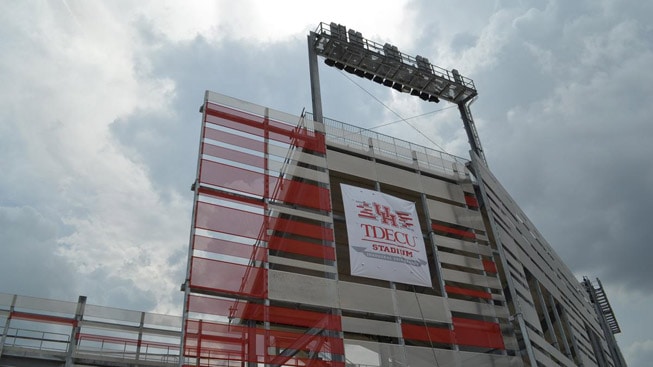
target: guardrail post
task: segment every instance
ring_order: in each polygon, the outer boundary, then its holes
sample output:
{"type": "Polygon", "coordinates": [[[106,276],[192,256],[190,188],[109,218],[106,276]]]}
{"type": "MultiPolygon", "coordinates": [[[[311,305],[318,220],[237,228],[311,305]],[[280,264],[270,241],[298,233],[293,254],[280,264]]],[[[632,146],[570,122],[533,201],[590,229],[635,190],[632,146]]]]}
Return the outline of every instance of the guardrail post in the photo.
{"type": "Polygon", "coordinates": [[[140,320],[138,338],[137,343],[136,358],[135,358],[137,363],[140,359],[142,342],[143,331],[144,325],[144,321],[146,313],[145,312],[141,312],[141,316],[140,320]]]}
{"type": "Polygon", "coordinates": [[[2,336],[0,340],[0,358],[2,357],[2,353],[5,343],[9,328],[12,315],[14,311],[15,306],[17,298],[17,295],[13,295],[12,302],[10,308],[3,330],[2,336]]]}
{"type": "Polygon", "coordinates": [[[82,320],[86,302],[86,296],[79,296],[75,317],[75,321],[73,325],[66,355],[65,363],[65,367],[73,367],[73,357],[77,348],[78,338],[79,333],[81,328],[80,324],[82,320]]]}

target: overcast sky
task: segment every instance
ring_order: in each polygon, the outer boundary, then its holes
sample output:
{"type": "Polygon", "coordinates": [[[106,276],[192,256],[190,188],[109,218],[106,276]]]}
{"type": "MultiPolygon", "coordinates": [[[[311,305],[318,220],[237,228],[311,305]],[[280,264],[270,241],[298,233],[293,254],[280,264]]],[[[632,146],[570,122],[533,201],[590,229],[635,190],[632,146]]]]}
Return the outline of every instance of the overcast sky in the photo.
{"type": "MultiPolygon", "coordinates": [[[[195,174],[203,93],[208,89],[290,113],[311,110],[306,35],[321,22],[337,22],[361,32],[369,40],[392,43],[405,53],[424,56],[445,69],[455,68],[475,81],[480,97],[471,107],[490,167],[579,279],[584,275],[603,280],[623,333],[617,336],[630,367],[650,366],[652,358],[653,251],[651,241],[653,197],[653,25],[653,2],[631,0],[473,1],[220,1],[46,1],[0,0],[0,284],[0,292],[70,300],[86,294],[88,303],[179,314],[192,207],[191,185],[195,174]]],[[[456,109],[445,103],[427,103],[320,64],[324,115],[353,124],[370,127],[425,114],[409,121],[448,152],[468,158],[466,137],[456,109]]],[[[378,130],[427,145],[434,146],[404,122],[396,122],[378,130]]]]}

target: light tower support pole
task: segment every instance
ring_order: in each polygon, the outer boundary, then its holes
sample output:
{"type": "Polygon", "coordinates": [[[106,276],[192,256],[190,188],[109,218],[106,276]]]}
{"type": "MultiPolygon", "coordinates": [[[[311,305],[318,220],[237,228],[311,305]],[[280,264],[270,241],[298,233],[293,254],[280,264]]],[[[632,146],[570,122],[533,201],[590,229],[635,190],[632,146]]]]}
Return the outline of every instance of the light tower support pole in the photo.
{"type": "Polygon", "coordinates": [[[487,168],[487,161],[482,148],[481,145],[480,139],[476,130],[475,124],[469,107],[475,99],[473,99],[467,102],[461,102],[457,103],[458,107],[468,139],[471,148],[477,155],[485,165],[487,168]]]}
{"type": "MultiPolygon", "coordinates": [[[[473,95],[472,97],[463,101],[458,101],[457,104],[461,116],[471,149],[472,149],[487,167],[487,161],[482,148],[481,144],[470,109],[471,104],[475,101],[477,95],[473,95]]],[[[463,81],[459,73],[455,68],[452,72],[453,77],[456,82],[463,83],[463,81]]]]}
{"type": "Polygon", "coordinates": [[[318,122],[323,123],[323,117],[321,97],[320,86],[318,63],[318,56],[314,48],[317,38],[317,34],[314,32],[310,32],[308,36],[308,44],[309,68],[311,91],[313,120],[318,122]]]}

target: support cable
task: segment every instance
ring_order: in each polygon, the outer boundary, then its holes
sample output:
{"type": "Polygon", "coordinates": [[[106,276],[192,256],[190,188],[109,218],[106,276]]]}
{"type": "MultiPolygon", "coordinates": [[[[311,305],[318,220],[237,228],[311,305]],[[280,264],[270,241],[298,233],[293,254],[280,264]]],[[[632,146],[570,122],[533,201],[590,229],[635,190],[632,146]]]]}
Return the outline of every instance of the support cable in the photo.
{"type": "MultiPolygon", "coordinates": [[[[398,113],[385,104],[385,103],[375,96],[374,95],[352,79],[347,75],[341,71],[341,74],[351,82],[360,88],[383,106],[392,113],[397,116],[400,120],[394,122],[403,121],[409,126],[421,135],[431,143],[438,147],[441,151],[450,154],[442,147],[437,143],[422,132],[413,125],[407,121],[407,119],[403,117],[398,113]]],[[[382,127],[378,126],[374,128],[382,127]]],[[[385,124],[381,126],[386,126],[385,124]]],[[[445,109],[441,109],[440,111],[445,109]]],[[[389,125],[390,123],[386,124],[389,125]]]]}
{"type": "Polygon", "coordinates": [[[446,107],[428,112],[417,115],[410,117],[385,123],[368,128],[365,130],[373,130],[390,125],[400,122],[426,116],[432,114],[443,111],[449,109],[456,108],[455,104],[450,106],[446,107]]]}

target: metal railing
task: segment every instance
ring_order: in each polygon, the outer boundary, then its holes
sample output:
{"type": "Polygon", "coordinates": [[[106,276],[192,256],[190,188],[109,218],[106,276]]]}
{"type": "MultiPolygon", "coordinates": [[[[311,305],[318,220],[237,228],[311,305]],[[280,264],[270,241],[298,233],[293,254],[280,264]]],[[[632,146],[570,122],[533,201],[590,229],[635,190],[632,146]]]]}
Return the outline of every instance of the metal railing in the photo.
{"type": "MultiPolygon", "coordinates": [[[[465,166],[469,160],[445,152],[430,148],[367,129],[328,118],[324,118],[326,133],[327,144],[331,143],[346,147],[361,152],[373,152],[376,158],[388,158],[411,166],[416,160],[421,170],[428,170],[460,178],[465,178],[465,166]]],[[[311,119],[313,114],[307,113],[311,119]]]]}
{"type": "Polygon", "coordinates": [[[144,362],[157,365],[177,365],[180,355],[181,317],[128,310],[86,304],[85,301],[69,302],[6,294],[0,292],[0,329],[2,342],[0,346],[0,362],[5,358],[26,358],[36,354],[42,359],[60,360],[64,357],[71,357],[72,361],[90,359],[126,366],[144,362]]]}

